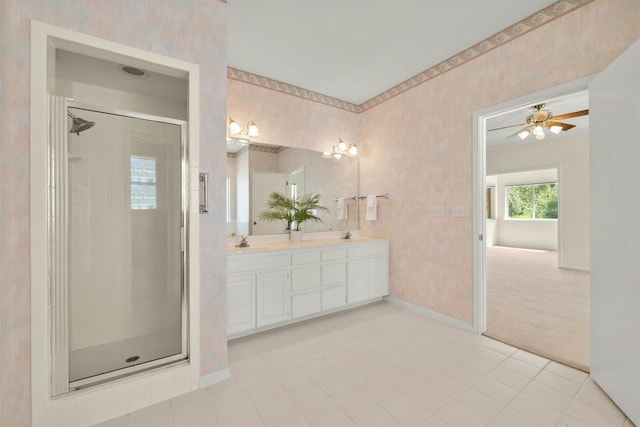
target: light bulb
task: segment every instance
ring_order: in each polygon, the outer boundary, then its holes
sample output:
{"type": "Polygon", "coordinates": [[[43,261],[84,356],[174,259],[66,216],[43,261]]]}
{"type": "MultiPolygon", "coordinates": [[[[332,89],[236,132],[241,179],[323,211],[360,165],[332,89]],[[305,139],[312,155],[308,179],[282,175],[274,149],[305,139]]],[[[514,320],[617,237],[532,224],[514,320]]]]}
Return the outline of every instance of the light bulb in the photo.
{"type": "Polygon", "coordinates": [[[240,125],[231,118],[229,118],[229,126],[228,124],[229,129],[229,133],[232,135],[237,135],[241,133],[241,129],[240,125]]]}
{"type": "Polygon", "coordinates": [[[538,139],[542,139],[546,136],[542,127],[538,125],[534,128],[533,133],[536,137],[538,139]]]}
{"type": "Polygon", "coordinates": [[[247,126],[248,128],[248,133],[247,131],[248,136],[252,137],[256,137],[259,136],[259,133],[257,125],[252,121],[250,121],[247,126]]]}
{"type": "Polygon", "coordinates": [[[358,149],[356,145],[357,144],[352,143],[349,147],[348,152],[351,156],[356,156],[358,153],[358,149]]]}
{"type": "Polygon", "coordinates": [[[518,133],[519,138],[522,140],[526,139],[528,137],[529,133],[529,131],[525,129],[525,130],[522,131],[518,133]]]}
{"type": "Polygon", "coordinates": [[[339,151],[346,151],[347,149],[347,145],[340,137],[338,147],[339,151]]]}
{"type": "Polygon", "coordinates": [[[562,126],[554,125],[555,126],[551,126],[550,129],[551,132],[557,135],[562,131],[562,126]]]}

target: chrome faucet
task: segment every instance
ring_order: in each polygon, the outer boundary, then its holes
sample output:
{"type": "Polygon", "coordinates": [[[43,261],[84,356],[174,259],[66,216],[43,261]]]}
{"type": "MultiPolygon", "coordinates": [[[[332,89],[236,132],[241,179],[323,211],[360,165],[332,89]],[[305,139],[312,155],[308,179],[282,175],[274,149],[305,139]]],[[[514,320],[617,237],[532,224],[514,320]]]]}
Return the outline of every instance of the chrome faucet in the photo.
{"type": "Polygon", "coordinates": [[[234,246],[241,248],[248,247],[250,246],[247,240],[246,241],[247,236],[240,236],[242,237],[240,242],[236,245],[234,246]]]}
{"type": "Polygon", "coordinates": [[[346,231],[341,238],[341,239],[345,239],[346,240],[351,238],[351,234],[350,231],[346,231]]]}

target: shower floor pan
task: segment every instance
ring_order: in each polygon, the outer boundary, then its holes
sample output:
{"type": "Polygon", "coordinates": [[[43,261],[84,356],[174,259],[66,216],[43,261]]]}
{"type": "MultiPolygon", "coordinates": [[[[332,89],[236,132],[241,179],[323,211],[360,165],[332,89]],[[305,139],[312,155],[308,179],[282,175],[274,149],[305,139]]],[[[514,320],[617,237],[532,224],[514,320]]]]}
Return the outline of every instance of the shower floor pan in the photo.
{"type": "Polygon", "coordinates": [[[69,376],[70,382],[78,381],[153,361],[178,355],[182,352],[180,334],[174,331],[152,334],[76,350],[70,352],[69,365],[69,376]]]}

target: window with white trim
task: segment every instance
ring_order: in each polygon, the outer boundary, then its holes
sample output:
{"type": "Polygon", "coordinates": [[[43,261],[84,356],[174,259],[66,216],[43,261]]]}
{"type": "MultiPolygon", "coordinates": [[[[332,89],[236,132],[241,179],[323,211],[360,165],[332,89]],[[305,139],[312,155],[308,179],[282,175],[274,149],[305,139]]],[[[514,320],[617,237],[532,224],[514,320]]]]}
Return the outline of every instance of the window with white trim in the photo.
{"type": "Polygon", "coordinates": [[[558,195],[557,182],[551,183],[530,184],[522,185],[509,185],[505,187],[505,218],[510,219],[558,219],[558,195]]]}

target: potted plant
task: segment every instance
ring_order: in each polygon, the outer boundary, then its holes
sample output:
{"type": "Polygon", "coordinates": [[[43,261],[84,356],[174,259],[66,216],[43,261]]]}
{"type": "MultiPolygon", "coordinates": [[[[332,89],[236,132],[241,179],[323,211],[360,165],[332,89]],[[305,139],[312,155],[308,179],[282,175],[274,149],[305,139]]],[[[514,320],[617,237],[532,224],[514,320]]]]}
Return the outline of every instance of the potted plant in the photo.
{"type": "Polygon", "coordinates": [[[292,241],[302,241],[302,232],[301,227],[304,222],[308,221],[321,222],[321,218],[317,216],[317,211],[327,211],[327,208],[319,204],[320,199],[320,195],[305,194],[303,197],[296,200],[291,199],[280,193],[272,192],[265,205],[267,209],[259,214],[261,220],[272,222],[281,221],[290,235],[292,241]]]}

